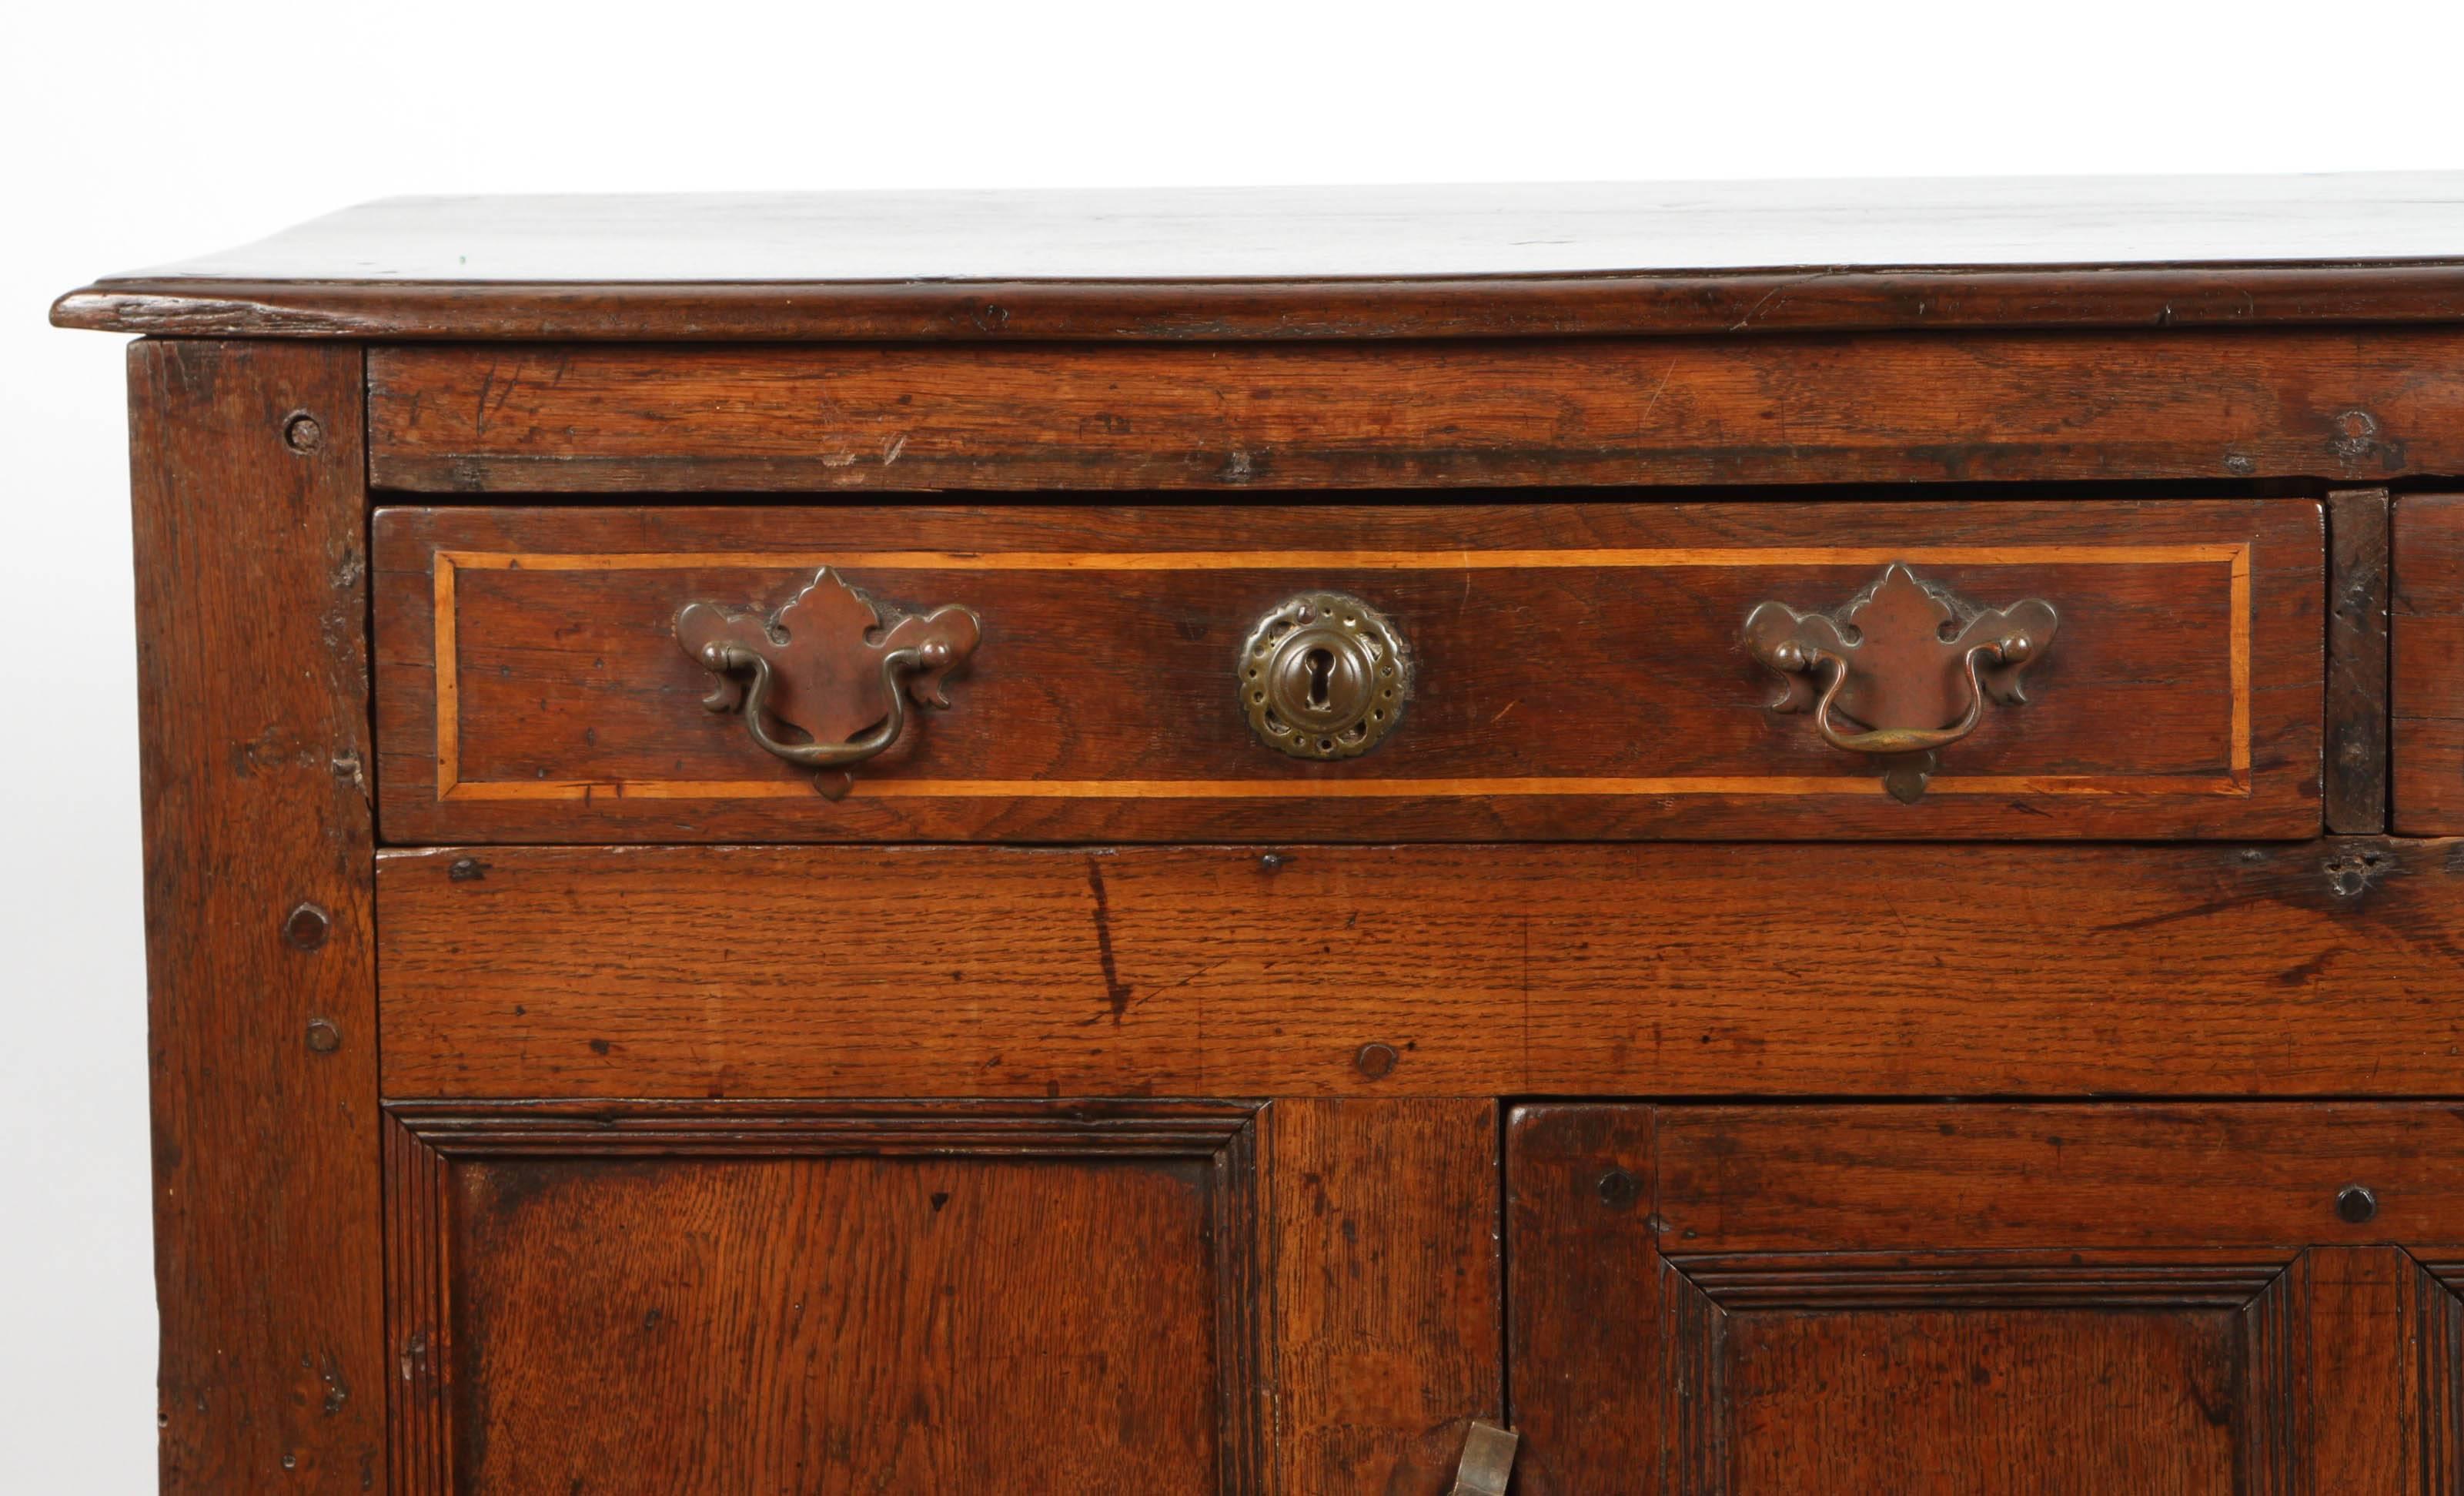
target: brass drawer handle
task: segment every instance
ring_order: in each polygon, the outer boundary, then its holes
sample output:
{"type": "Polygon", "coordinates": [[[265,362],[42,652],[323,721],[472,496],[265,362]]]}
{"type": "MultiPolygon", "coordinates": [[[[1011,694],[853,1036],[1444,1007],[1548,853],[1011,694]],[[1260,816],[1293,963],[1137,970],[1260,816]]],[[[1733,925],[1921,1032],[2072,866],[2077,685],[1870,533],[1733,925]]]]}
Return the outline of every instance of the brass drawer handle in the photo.
{"type": "Polygon", "coordinates": [[[701,602],[688,604],[677,615],[673,631],[687,654],[720,679],[703,702],[713,713],[741,710],[753,741],[781,759],[816,771],[816,789],[831,800],[842,798],[852,785],[844,770],[878,755],[899,739],[907,725],[906,700],[946,709],[943,679],[966,661],[980,638],[980,622],[972,610],[953,604],[919,612],[888,611],[825,566],[792,599],[770,615],[701,602]],[[772,716],[806,735],[806,742],[784,741],[768,725],[772,716]]]}
{"type": "Polygon", "coordinates": [[[1879,581],[1835,614],[1801,613],[1778,602],[1762,602],[1749,614],[1744,632],[1749,652],[1788,683],[1773,710],[1786,713],[1812,711],[1820,736],[1837,749],[1881,757],[1886,789],[1903,803],[1920,799],[1938,761],[1938,751],[1970,735],[1981,722],[1986,701],[2023,703],[2019,674],[2049,649],[2059,620],[2050,604],[2029,599],[1996,610],[1970,605],[1938,584],[1923,582],[1903,563],[1893,562],[1879,581]]]}

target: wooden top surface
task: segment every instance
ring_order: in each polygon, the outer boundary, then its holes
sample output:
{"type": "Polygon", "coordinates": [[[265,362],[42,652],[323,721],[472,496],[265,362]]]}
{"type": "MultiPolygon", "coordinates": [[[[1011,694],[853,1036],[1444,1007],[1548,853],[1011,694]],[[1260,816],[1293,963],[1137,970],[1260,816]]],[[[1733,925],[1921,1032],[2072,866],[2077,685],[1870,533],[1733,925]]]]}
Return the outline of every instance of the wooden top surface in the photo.
{"type": "Polygon", "coordinates": [[[1203,338],[1739,331],[1775,326],[2084,325],[2186,321],[2445,320],[2464,314],[2464,173],[2308,176],[1104,190],[397,198],[356,207],[242,248],[105,280],[61,298],[55,321],[104,330],[221,336],[741,338],[895,337],[1203,338]]]}

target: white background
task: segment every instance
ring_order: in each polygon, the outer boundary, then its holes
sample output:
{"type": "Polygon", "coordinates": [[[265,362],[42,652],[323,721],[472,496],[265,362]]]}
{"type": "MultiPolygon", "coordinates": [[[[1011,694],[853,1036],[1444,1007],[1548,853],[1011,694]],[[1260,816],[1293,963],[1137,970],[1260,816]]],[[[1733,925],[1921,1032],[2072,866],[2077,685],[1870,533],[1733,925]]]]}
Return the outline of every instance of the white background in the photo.
{"type": "Polygon", "coordinates": [[[153,1338],[131,600],[121,340],[45,327],[49,298],[91,277],[235,243],[358,199],[402,192],[1317,183],[2464,167],[2456,79],[2464,6],[2433,3],[1898,3],[1498,4],[1026,4],[575,5],[45,5],[20,0],[0,20],[0,1492],[123,1493],[153,1488],[153,1338]]]}

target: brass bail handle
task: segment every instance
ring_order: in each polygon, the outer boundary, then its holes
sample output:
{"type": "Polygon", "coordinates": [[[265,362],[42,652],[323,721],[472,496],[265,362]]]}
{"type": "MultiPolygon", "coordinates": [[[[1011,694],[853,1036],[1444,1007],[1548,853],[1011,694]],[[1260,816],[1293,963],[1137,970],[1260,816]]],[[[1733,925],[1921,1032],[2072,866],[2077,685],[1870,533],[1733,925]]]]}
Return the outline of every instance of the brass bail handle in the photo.
{"type": "Polygon", "coordinates": [[[1760,603],[1748,616],[1744,639],[1749,654],[1787,682],[1772,711],[1811,714],[1822,740],[1841,750],[1879,758],[1884,785],[1893,797],[1909,803],[1923,796],[1941,750],[1969,737],[1980,727],[1988,699],[2013,706],[2025,702],[2019,675],[2049,649],[2059,622],[2052,605],[2031,599],[2000,608],[1979,608],[1895,561],[1877,582],[1835,613],[1802,612],[1778,602],[1760,603]]]}
{"type": "MultiPolygon", "coordinates": [[[[900,738],[906,720],[904,682],[909,675],[949,665],[952,651],[946,643],[935,641],[917,648],[891,651],[881,656],[880,684],[888,713],[873,729],[845,742],[783,743],[770,732],[765,722],[775,675],[767,656],[740,645],[715,642],[704,647],[701,659],[706,669],[720,674],[749,673],[750,681],[742,693],[741,710],[753,740],[774,756],[802,767],[817,769],[847,767],[876,756],[900,738]]],[[[705,704],[717,712],[734,709],[723,697],[705,698],[705,704]]]]}
{"type": "Polygon", "coordinates": [[[679,644],[700,667],[719,678],[702,704],[715,713],[741,711],[754,744],[781,760],[815,772],[818,792],[836,801],[852,787],[846,769],[874,759],[901,740],[909,726],[908,702],[946,709],[943,679],[966,662],[981,636],[981,622],[972,610],[953,604],[916,612],[885,606],[824,566],[802,591],[770,614],[704,602],[688,603],[677,614],[674,629],[679,644]],[[803,733],[803,742],[781,735],[774,721],[803,733]]]}
{"type": "Polygon", "coordinates": [[[1985,694],[1978,673],[1979,658],[1991,654],[1998,663],[2023,659],[2030,643],[2023,637],[2013,640],[1992,641],[1977,645],[1967,651],[1963,662],[1969,706],[1957,723],[1938,729],[1890,728],[1846,733],[1834,724],[1833,708],[1850,673],[1846,659],[1827,651],[1813,651],[1806,668],[1829,667],[1828,681],[1815,711],[1815,724],[1822,737],[1833,746],[1850,752],[1883,755],[1935,751],[1968,737],[1981,723],[1985,694]]]}

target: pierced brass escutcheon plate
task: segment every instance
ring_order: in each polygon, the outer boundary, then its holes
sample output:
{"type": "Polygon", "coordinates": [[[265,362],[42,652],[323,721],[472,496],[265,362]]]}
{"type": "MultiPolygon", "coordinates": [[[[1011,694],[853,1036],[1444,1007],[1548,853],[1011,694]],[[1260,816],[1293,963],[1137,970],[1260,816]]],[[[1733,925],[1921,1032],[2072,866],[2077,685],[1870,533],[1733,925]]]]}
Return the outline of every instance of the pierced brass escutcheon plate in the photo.
{"type": "Polygon", "coordinates": [[[1290,598],[1262,617],[1243,643],[1236,671],[1237,696],[1255,735],[1267,745],[1295,758],[1324,760],[1355,757],[1369,750],[1397,726],[1409,696],[1412,666],[1400,636],[1386,618],[1355,597],[1333,591],[1313,591],[1290,598]]]}

